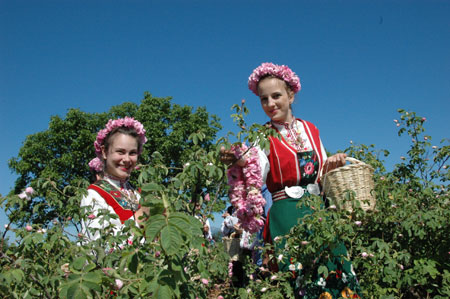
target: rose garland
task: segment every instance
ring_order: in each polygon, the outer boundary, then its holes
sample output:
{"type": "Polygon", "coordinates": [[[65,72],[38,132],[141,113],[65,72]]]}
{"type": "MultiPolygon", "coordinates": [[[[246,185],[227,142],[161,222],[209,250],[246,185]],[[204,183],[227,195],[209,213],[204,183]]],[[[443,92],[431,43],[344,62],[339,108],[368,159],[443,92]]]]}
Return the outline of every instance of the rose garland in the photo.
{"type": "Polygon", "coordinates": [[[296,93],[301,90],[301,86],[300,79],[288,66],[282,65],[278,65],[271,63],[263,63],[253,71],[249,78],[248,83],[249,88],[254,94],[258,96],[258,91],[257,89],[259,81],[264,77],[270,75],[274,76],[280,79],[285,81],[291,88],[294,93],[296,93]]]}
{"type": "Polygon", "coordinates": [[[128,117],[113,120],[111,119],[109,120],[104,129],[100,130],[97,135],[96,139],[94,143],[95,151],[97,158],[92,159],[89,163],[89,167],[94,171],[99,172],[103,171],[102,148],[104,144],[106,138],[110,132],[117,128],[121,127],[125,127],[134,128],[139,138],[139,143],[142,145],[146,143],[147,139],[145,135],[146,131],[141,123],[133,118],[128,117]]]}
{"type": "Polygon", "coordinates": [[[241,158],[245,153],[246,163],[245,167],[239,167],[238,165],[234,165],[229,168],[227,174],[230,187],[229,195],[231,203],[236,209],[236,214],[243,229],[251,233],[257,232],[264,226],[264,220],[262,216],[264,211],[263,208],[266,202],[260,191],[263,184],[261,171],[258,158],[258,153],[257,149],[253,147],[249,149],[244,145],[240,146],[232,146],[231,148],[237,159],[241,158]]]}

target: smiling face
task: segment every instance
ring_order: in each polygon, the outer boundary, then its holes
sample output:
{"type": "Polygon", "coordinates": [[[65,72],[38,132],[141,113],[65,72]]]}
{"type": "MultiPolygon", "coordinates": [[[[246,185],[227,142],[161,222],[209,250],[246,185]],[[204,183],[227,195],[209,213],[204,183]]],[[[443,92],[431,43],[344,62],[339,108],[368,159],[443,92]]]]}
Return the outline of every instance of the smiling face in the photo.
{"type": "Polygon", "coordinates": [[[110,139],[108,148],[103,147],[102,150],[103,159],[105,160],[105,172],[110,175],[116,177],[120,179],[127,179],[132,171],[135,167],[137,162],[138,156],[138,142],[136,138],[132,136],[121,133],[115,133],[110,139]]]}
{"type": "Polygon", "coordinates": [[[291,105],[294,99],[294,93],[288,88],[283,80],[277,78],[270,77],[260,80],[258,86],[258,92],[263,110],[269,117],[272,120],[280,122],[292,122],[293,118],[292,114],[291,105]]]}

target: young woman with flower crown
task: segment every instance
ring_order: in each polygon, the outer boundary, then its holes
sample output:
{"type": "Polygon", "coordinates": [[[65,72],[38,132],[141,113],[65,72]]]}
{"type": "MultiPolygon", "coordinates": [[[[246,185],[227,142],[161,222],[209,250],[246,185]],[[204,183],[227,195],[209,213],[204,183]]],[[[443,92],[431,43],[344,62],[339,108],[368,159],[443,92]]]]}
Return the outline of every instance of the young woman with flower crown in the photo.
{"type": "MultiPolygon", "coordinates": [[[[263,151],[258,148],[234,147],[229,151],[222,149],[221,160],[227,164],[231,164],[228,174],[231,189],[230,194],[231,202],[238,208],[238,216],[247,227],[255,231],[263,225],[261,218],[256,216],[262,215],[262,208],[264,201],[258,190],[265,183],[272,194],[273,202],[264,227],[264,240],[272,244],[276,237],[288,234],[291,228],[298,224],[298,220],[313,211],[305,206],[297,208],[297,203],[310,194],[320,195],[319,179],[322,174],[345,164],[346,154],[338,154],[328,157],[319,136],[319,130],[310,122],[294,117],[291,105],[294,101],[294,96],[301,88],[299,77],[288,66],[264,63],[253,71],[248,80],[249,89],[260,98],[262,109],[271,120],[266,124],[277,131],[281,138],[269,137],[271,150],[263,151]]],[[[334,273],[333,278],[317,276],[317,281],[312,285],[296,285],[296,297],[307,298],[338,298],[344,295],[350,295],[345,298],[359,298],[360,291],[355,275],[349,262],[341,263],[339,257],[346,254],[346,248],[339,246],[328,264],[329,272],[334,273]]],[[[280,262],[278,266],[279,270],[287,272],[290,268],[288,264],[280,262]]],[[[285,247],[283,243],[276,248],[285,247]]]]}
{"type": "Polygon", "coordinates": [[[86,207],[91,210],[87,220],[82,222],[82,231],[85,237],[90,240],[94,240],[100,237],[99,230],[92,234],[88,228],[104,228],[112,224],[115,233],[119,232],[122,228],[124,222],[132,217],[137,223],[141,223],[144,219],[145,214],[149,212],[146,208],[140,206],[139,201],[140,197],[138,192],[131,186],[128,180],[131,173],[135,168],[138,158],[142,151],[142,147],[146,143],[145,130],[142,124],[138,121],[130,117],[126,117],[122,119],[110,120],[104,129],[100,130],[94,143],[97,158],[93,159],[89,164],[90,168],[97,174],[97,180],[88,187],[88,195],[81,199],[81,207],[86,207]],[[101,220],[98,214],[102,210],[106,210],[113,214],[117,215],[119,219],[110,219],[109,221],[101,220]]]}

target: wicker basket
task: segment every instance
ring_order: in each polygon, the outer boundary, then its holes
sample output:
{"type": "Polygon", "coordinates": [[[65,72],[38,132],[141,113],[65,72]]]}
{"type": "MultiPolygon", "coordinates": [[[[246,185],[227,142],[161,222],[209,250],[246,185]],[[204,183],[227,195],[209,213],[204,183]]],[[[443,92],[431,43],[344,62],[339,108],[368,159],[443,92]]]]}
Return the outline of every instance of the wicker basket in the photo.
{"type": "Polygon", "coordinates": [[[346,160],[352,163],[333,170],[324,175],[321,180],[326,197],[340,209],[352,211],[351,202],[344,202],[345,196],[348,190],[354,191],[356,196],[355,199],[359,201],[363,210],[368,211],[373,210],[375,206],[376,200],[373,194],[374,185],[373,176],[374,169],[371,166],[351,157],[347,157],[346,160]]]}
{"type": "Polygon", "coordinates": [[[224,248],[227,253],[229,254],[232,261],[237,261],[241,259],[242,253],[242,249],[240,246],[240,238],[221,237],[224,244],[224,248]]]}

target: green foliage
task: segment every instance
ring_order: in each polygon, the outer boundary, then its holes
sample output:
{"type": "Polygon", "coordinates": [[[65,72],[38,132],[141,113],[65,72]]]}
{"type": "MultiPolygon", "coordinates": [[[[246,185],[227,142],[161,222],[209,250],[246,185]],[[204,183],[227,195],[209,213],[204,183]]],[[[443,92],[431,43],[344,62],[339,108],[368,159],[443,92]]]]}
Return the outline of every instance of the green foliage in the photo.
{"type": "Polygon", "coordinates": [[[210,150],[216,133],[221,127],[216,116],[211,116],[202,106],[195,111],[191,107],[172,104],[170,98],[154,98],[147,91],[140,105],[133,103],[125,103],[111,108],[107,113],[88,113],[75,109],[70,109],[64,118],[57,116],[51,117],[48,129],[28,136],[19,152],[17,157],[12,158],[9,162],[9,167],[19,176],[10,195],[18,194],[27,186],[32,186],[38,193],[30,202],[20,204],[20,200],[12,200],[5,206],[9,213],[10,220],[20,226],[29,223],[47,224],[54,219],[61,220],[77,214],[79,204],[75,201],[80,197],[76,192],[77,188],[85,189],[91,176],[88,163],[95,155],[93,144],[98,131],[104,127],[108,119],[130,116],[135,118],[142,122],[146,130],[146,135],[149,141],[145,144],[140,163],[145,165],[149,163],[151,153],[157,151],[162,153],[161,160],[164,164],[170,166],[169,171],[170,175],[174,176],[193,153],[199,149],[210,150]],[[196,134],[202,137],[191,140],[192,134],[196,134]],[[21,207],[16,209],[18,202],[21,207]]]}
{"type": "MultiPolygon", "coordinates": [[[[101,238],[88,243],[82,234],[72,235],[69,227],[90,211],[78,211],[69,217],[63,210],[72,211],[79,210],[79,201],[85,192],[85,181],[69,181],[70,174],[56,172],[57,161],[50,159],[47,163],[51,169],[22,178],[24,187],[30,179],[38,193],[30,211],[29,202],[13,195],[1,199],[3,205],[14,211],[9,215],[15,219],[26,219],[25,215],[41,214],[42,220],[56,211],[65,216],[15,229],[16,241],[6,245],[3,234],[1,248],[0,293],[7,298],[60,297],[78,298],[133,297],[178,298],[216,298],[220,295],[226,298],[294,298],[290,273],[271,273],[257,267],[248,260],[244,264],[248,281],[243,288],[233,288],[228,273],[229,259],[221,243],[209,244],[203,237],[201,220],[215,210],[224,209],[225,203],[221,200],[227,191],[225,169],[218,159],[218,152],[221,146],[229,147],[228,136],[218,141],[214,146],[209,144],[214,132],[204,128],[183,133],[185,137],[178,139],[173,136],[173,145],[179,140],[182,159],[166,158],[170,154],[164,151],[145,149],[144,162],[136,181],[142,188],[141,204],[150,208],[151,214],[141,229],[131,219],[126,222],[122,234],[114,235],[110,227],[100,230],[101,238]],[[57,200],[57,195],[65,199],[64,204],[57,200]],[[43,176],[53,171],[52,177],[43,176]],[[67,182],[61,184],[65,174],[67,182]]],[[[305,203],[314,209],[286,237],[285,256],[290,256],[293,263],[302,268],[302,282],[312,281],[316,271],[326,276],[330,271],[323,263],[338,240],[347,246],[349,256],[342,257],[352,261],[363,291],[363,298],[448,298],[450,294],[450,221],[450,195],[448,191],[448,170],[449,149],[448,140],[444,140],[438,145],[431,145],[431,136],[424,135],[424,120],[410,112],[400,111],[399,135],[406,134],[414,140],[406,156],[388,173],[380,156],[389,154],[384,150],[376,150],[374,145],[352,145],[343,151],[375,167],[375,191],[377,202],[375,211],[364,212],[350,191],[345,199],[352,203],[353,213],[325,206],[319,197],[305,198],[305,203]]],[[[235,106],[235,119],[242,131],[235,136],[238,142],[259,143],[264,146],[261,135],[270,133],[263,126],[246,128],[244,120],[245,105],[235,106]]],[[[90,147],[97,128],[92,128],[91,134],[90,147]]],[[[265,251],[274,258],[270,246],[266,246],[265,251]]],[[[132,113],[134,105],[127,105],[126,111],[132,113]]],[[[112,108],[110,113],[119,113],[123,109],[112,108]]],[[[16,164],[25,167],[26,163],[19,159],[16,164]]],[[[164,124],[153,134],[160,134],[162,129],[164,124]]],[[[162,134],[158,142],[164,145],[162,134]]],[[[105,220],[115,215],[103,215],[105,220]]],[[[81,158],[87,161],[91,156],[81,158]]]]}

